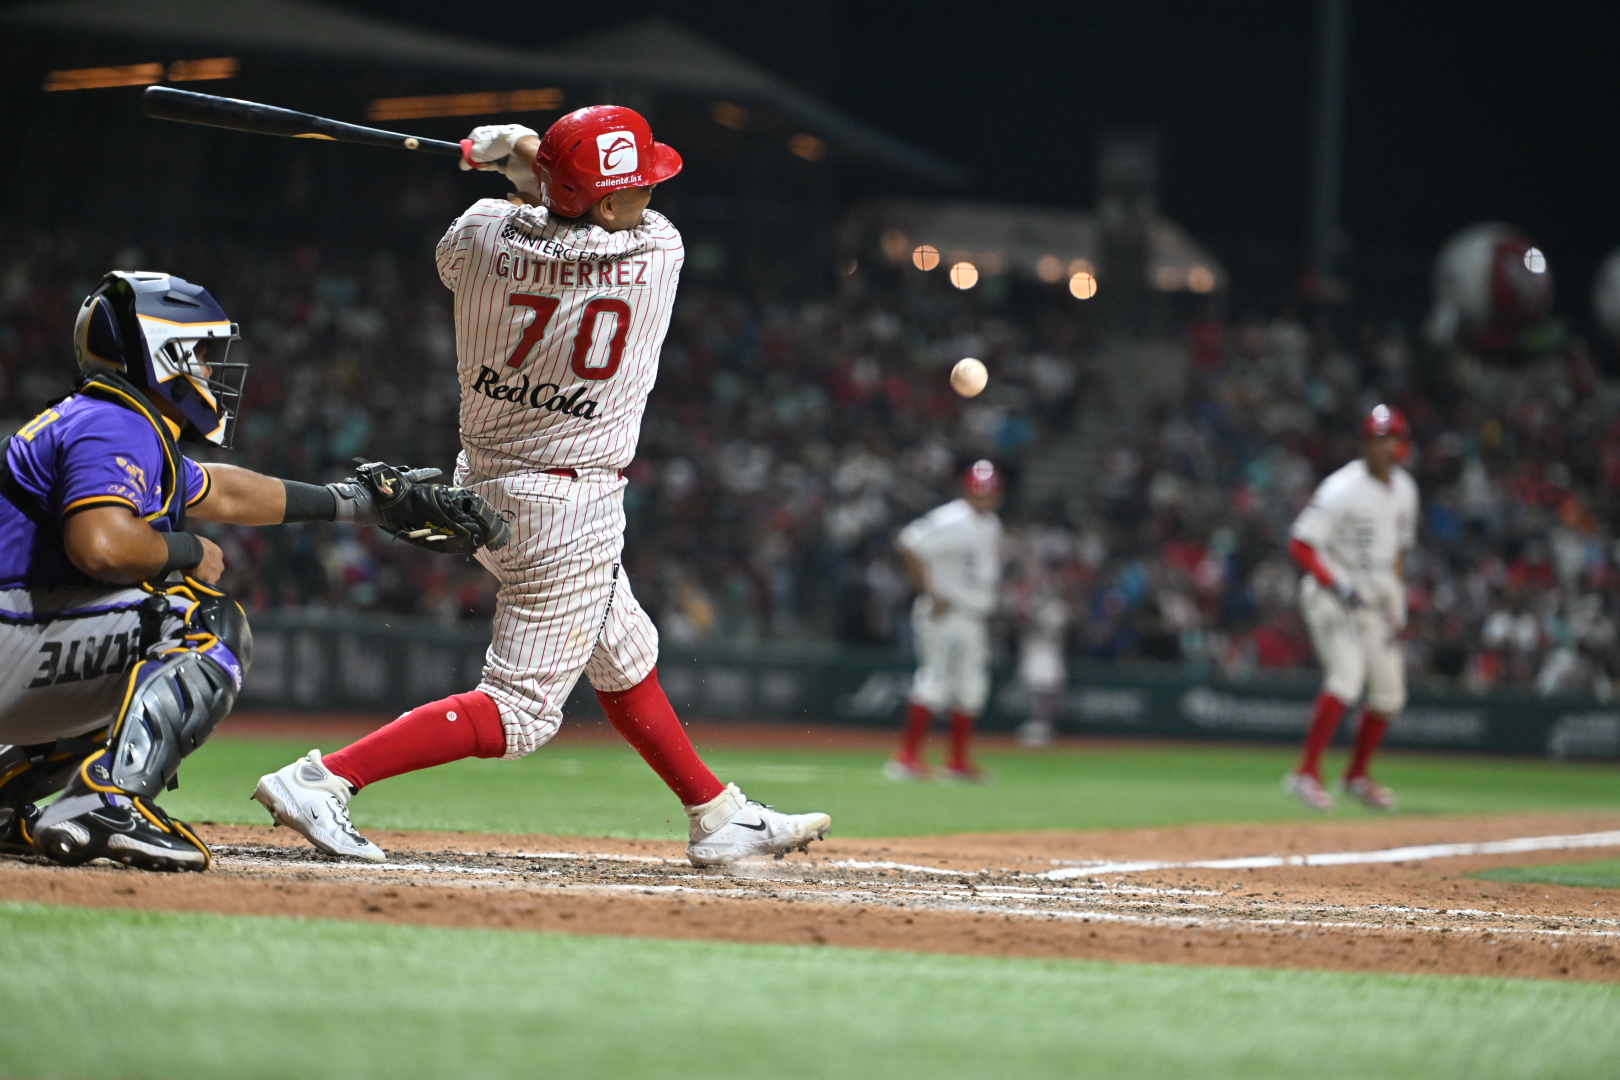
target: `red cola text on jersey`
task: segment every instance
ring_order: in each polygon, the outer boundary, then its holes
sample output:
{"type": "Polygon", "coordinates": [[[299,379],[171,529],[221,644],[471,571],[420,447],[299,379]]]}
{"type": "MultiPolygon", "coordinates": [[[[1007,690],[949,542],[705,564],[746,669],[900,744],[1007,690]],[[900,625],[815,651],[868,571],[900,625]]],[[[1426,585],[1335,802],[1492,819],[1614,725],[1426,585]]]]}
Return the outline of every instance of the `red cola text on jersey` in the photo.
{"type": "Polygon", "coordinates": [[[599,401],[591,399],[581,400],[588,387],[582,385],[575,387],[571,394],[565,395],[561,386],[553,383],[538,383],[531,388],[528,375],[520,374],[521,383],[499,383],[500,372],[483,365],[472,387],[473,391],[491,399],[553,412],[560,412],[583,419],[595,419],[599,401]]]}

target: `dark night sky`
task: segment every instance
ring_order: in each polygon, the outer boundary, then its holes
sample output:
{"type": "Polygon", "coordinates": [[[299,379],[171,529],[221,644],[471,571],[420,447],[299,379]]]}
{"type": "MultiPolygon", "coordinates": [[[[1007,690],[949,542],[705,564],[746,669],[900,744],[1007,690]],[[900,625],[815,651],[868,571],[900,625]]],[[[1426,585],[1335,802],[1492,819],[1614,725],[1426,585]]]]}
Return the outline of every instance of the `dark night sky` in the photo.
{"type": "MultiPolygon", "coordinates": [[[[994,4],[803,2],[790,5],[724,0],[615,0],[611,16],[576,17],[555,33],[534,4],[536,46],[658,13],[679,21],[876,126],[947,155],[973,170],[980,197],[1085,206],[1092,202],[1092,157],[1099,130],[1150,125],[1162,133],[1167,151],[1166,208],[1235,264],[1290,274],[1300,258],[1305,211],[1317,8],[1312,2],[1010,2],[994,4]]],[[[1527,4],[1353,0],[1343,209],[1347,236],[1362,271],[1391,270],[1417,286],[1433,251],[1449,232],[1476,220],[1501,218],[1529,229],[1547,249],[1562,284],[1563,307],[1583,317],[1592,267],[1620,238],[1620,61],[1620,4],[1551,2],[1527,4]]],[[[460,28],[453,5],[394,0],[349,0],[347,6],[452,32],[460,28]]]]}

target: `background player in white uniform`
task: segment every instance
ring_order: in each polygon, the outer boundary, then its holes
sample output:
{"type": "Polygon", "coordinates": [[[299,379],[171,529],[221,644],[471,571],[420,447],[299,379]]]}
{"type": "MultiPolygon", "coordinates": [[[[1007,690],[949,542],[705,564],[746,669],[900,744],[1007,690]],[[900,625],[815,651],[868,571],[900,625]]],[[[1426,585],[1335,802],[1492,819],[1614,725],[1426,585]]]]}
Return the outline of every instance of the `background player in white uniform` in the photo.
{"type": "Polygon", "coordinates": [[[951,718],[951,751],[943,777],[955,780],[979,780],[982,774],[971,758],[972,730],[987,701],[990,687],[988,619],[995,609],[1001,573],[999,506],[1004,482],[992,463],[982,459],[968,468],[963,477],[963,496],[933,510],[901,530],[896,543],[919,590],[912,616],[919,665],[913,682],[900,750],[886,765],[885,774],[896,780],[926,779],[928,772],[919,755],[936,712],[948,711],[951,718]]]}
{"type": "Polygon", "coordinates": [[[453,224],[436,250],[441,279],[454,292],[463,449],[455,475],[511,521],[512,542],[478,557],[500,581],[493,639],[478,690],[421,707],[323,761],[318,751],[262,779],[255,795],[280,820],[329,852],[380,861],[384,854],[352,829],[345,805],[361,787],[386,777],[470,756],[520,758],[546,743],[558,730],[564,704],[582,672],[590,680],[610,720],[683,801],[690,819],[689,858],[699,866],[801,848],[824,835],[831,822],[825,814],[788,816],[747,800],[734,785],[722,785],[697,756],[656,678],[658,632],[635,598],[622,566],[624,467],[631,463],[685,257],[680,235],[665,217],[646,209],[654,186],[681,170],[679,154],[654,140],[645,119],[631,109],[598,105],[558,119],[542,139],[521,125],[481,126],[464,142],[464,167],[502,171],[519,186],[518,201],[481,199],[453,224]]]}
{"type": "Polygon", "coordinates": [[[1405,457],[1409,428],[1400,411],[1378,404],[1363,423],[1363,456],[1324,479],[1291,529],[1291,551],[1304,570],[1300,604],[1325,674],[1299,768],[1285,779],[1285,788],[1313,809],[1327,810],[1334,802],[1321,780],[1320,760],[1347,708],[1366,692],[1366,700],[1353,757],[1344,781],[1344,790],[1376,809],[1391,809],[1394,795],[1370,777],[1368,767],[1390,721],[1406,704],[1403,659],[1397,637],[1407,620],[1403,554],[1414,545],[1419,500],[1416,484],[1398,462],[1405,457]]]}
{"type": "Polygon", "coordinates": [[[1056,723],[1067,685],[1065,650],[1067,631],[1073,616],[1062,583],[1047,567],[1041,567],[1023,586],[1015,600],[1013,613],[1018,620],[1018,676],[1027,695],[1029,718],[1018,727],[1018,742],[1027,747],[1050,746],[1057,733],[1056,723]]]}

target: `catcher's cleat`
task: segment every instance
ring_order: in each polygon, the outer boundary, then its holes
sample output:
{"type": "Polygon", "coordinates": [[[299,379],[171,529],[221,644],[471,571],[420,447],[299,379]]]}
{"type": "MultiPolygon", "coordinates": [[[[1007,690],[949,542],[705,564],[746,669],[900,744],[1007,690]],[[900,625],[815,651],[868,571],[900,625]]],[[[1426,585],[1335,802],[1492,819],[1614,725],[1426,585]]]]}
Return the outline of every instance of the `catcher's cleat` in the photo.
{"type": "Polygon", "coordinates": [[[921,761],[904,759],[900,757],[892,757],[885,762],[882,773],[887,779],[898,782],[918,782],[930,780],[932,775],[928,766],[921,761]]]}
{"type": "Polygon", "coordinates": [[[325,767],[319,750],[312,750],[307,756],[261,778],[252,796],[269,811],[276,824],[286,826],[306,837],[315,847],[330,854],[376,862],[386,861],[386,853],[354,829],[346,808],[352,794],[349,784],[325,767]]]}
{"type": "Polygon", "coordinates": [[[1395,808],[1396,799],[1392,790],[1364,775],[1356,777],[1348,777],[1344,780],[1342,789],[1344,793],[1359,800],[1371,809],[1382,811],[1390,811],[1395,808]]]}
{"type": "Polygon", "coordinates": [[[34,825],[41,813],[33,804],[25,804],[19,807],[0,808],[0,854],[19,855],[36,855],[33,833],[34,825]]]}
{"type": "Polygon", "coordinates": [[[1307,808],[1325,812],[1333,809],[1334,801],[1331,795],[1316,776],[1304,772],[1291,772],[1283,779],[1283,790],[1296,798],[1307,808]]]}
{"type": "Polygon", "coordinates": [[[101,857],[147,871],[203,871],[211,862],[208,848],[185,823],[172,819],[152,802],[107,785],[106,751],[88,757],[58,799],[45,808],[31,828],[24,822],[24,833],[32,832],[37,852],[62,865],[76,866],[101,857]]]}
{"type": "Polygon", "coordinates": [[[734,784],[729,784],[719,796],[707,803],[686,808],[690,819],[688,859],[696,867],[723,866],[748,857],[771,855],[779,857],[794,849],[807,850],[809,843],[824,838],[831,825],[831,818],[825,814],[785,815],[768,806],[747,799],[734,784]]]}

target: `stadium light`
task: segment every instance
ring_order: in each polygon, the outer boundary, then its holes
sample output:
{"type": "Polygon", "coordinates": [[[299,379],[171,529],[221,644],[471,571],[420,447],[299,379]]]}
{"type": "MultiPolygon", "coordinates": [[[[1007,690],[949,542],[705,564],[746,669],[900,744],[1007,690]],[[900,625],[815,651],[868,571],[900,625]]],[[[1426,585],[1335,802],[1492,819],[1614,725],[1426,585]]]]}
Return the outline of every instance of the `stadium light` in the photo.
{"type": "Polygon", "coordinates": [[[826,143],[818,137],[808,134],[800,133],[792,136],[788,141],[788,150],[795,156],[809,162],[818,162],[825,156],[827,149],[826,143]]]}
{"type": "Polygon", "coordinates": [[[1182,287],[1183,281],[1181,274],[1176,268],[1168,266],[1162,266],[1153,271],[1153,281],[1156,287],[1162,291],[1174,291],[1182,287]]]}
{"type": "Polygon", "coordinates": [[[196,60],[178,60],[166,66],[160,62],[129,65],[53,71],[47,75],[42,88],[47,91],[64,91],[126,86],[150,85],[164,81],[165,77],[174,82],[228,79],[239,73],[239,62],[233,56],[196,60]]]}
{"type": "Polygon", "coordinates": [[[233,77],[239,72],[239,63],[234,57],[223,57],[199,60],[178,60],[168,66],[168,80],[176,82],[228,79],[233,77]]]}
{"type": "Polygon", "coordinates": [[[972,263],[964,261],[951,265],[949,273],[951,284],[956,288],[964,291],[973,288],[979,280],[979,271],[972,263]]]}
{"type": "Polygon", "coordinates": [[[734,130],[740,130],[747,126],[748,120],[748,113],[744,108],[728,101],[718,101],[711,107],[711,117],[716,123],[734,130]]]}
{"type": "Polygon", "coordinates": [[[376,99],[366,109],[367,118],[374,120],[390,120],[479,115],[515,112],[554,111],[562,106],[565,97],[561,88],[549,88],[376,99]]]}
{"type": "Polygon", "coordinates": [[[1073,274],[1069,281],[1069,290],[1074,297],[1081,300],[1087,300],[1095,296],[1098,289],[1098,283],[1096,277],[1088,271],[1083,270],[1073,274]]]}
{"type": "Polygon", "coordinates": [[[937,249],[931,245],[923,244],[916,247],[912,253],[912,262],[919,270],[930,271],[936,268],[940,262],[940,255],[937,249]]]}
{"type": "Polygon", "coordinates": [[[1040,258],[1036,265],[1036,273],[1040,280],[1050,284],[1054,284],[1062,280],[1064,275],[1064,269],[1062,261],[1058,257],[1051,255],[1047,255],[1040,258]]]}
{"type": "Polygon", "coordinates": [[[1214,290],[1216,283],[1215,274],[1208,268],[1200,265],[1192,268],[1189,272],[1187,278],[1187,285],[1194,293],[1206,294],[1214,290]]]}
{"type": "Polygon", "coordinates": [[[47,76],[43,86],[44,91],[60,91],[136,85],[148,85],[160,82],[164,79],[165,67],[161,62],[132,65],[52,71],[47,76]]]}

